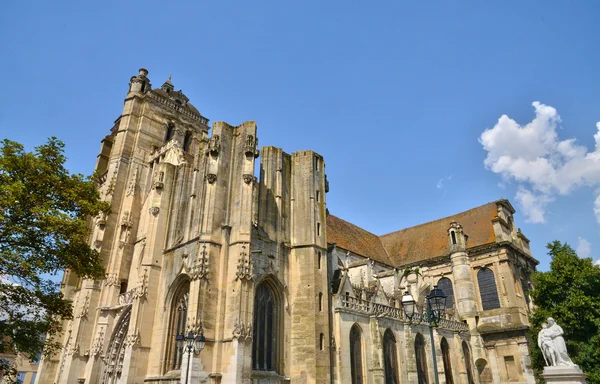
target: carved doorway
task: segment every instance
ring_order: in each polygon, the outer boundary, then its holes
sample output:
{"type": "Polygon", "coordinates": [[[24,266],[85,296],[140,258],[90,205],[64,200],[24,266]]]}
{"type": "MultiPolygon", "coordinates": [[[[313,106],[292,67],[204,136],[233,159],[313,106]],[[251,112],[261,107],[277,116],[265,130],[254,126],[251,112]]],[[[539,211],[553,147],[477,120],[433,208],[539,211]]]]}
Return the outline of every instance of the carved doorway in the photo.
{"type": "Polygon", "coordinates": [[[117,323],[109,342],[107,351],[103,360],[105,364],[104,372],[102,376],[102,384],[115,384],[120,382],[122,372],[125,349],[125,341],[128,331],[130,320],[131,310],[131,306],[128,306],[117,323]]]}

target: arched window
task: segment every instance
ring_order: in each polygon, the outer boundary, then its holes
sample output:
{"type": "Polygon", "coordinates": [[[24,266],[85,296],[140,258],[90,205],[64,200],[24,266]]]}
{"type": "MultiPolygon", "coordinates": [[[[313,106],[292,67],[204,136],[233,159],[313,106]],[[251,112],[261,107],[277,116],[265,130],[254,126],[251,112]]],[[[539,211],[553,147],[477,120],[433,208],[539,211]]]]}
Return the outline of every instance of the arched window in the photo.
{"type": "Polygon", "coordinates": [[[362,358],[362,346],[360,330],[357,325],[353,325],[350,331],[350,372],[352,376],[352,384],[363,384],[362,358]]]}
{"type": "Polygon", "coordinates": [[[468,384],[474,384],[470,352],[469,348],[465,340],[464,342],[463,340],[462,345],[463,354],[465,362],[465,366],[467,371],[468,384]]]}
{"type": "Polygon", "coordinates": [[[443,360],[444,371],[446,382],[446,384],[453,384],[453,380],[451,364],[449,346],[447,341],[446,338],[442,338],[441,344],[441,348],[443,360]]]}
{"type": "Polygon", "coordinates": [[[279,354],[280,333],[279,303],[270,284],[264,282],[257,286],[255,294],[254,311],[252,365],[253,369],[259,371],[278,371],[278,367],[277,363],[279,354]]]}
{"type": "Polygon", "coordinates": [[[428,384],[428,376],[427,363],[425,349],[425,342],[423,337],[420,333],[416,335],[415,344],[415,353],[417,370],[418,378],[418,384],[428,384]]]}
{"type": "Polygon", "coordinates": [[[478,282],[482,305],[483,310],[488,310],[493,309],[500,308],[500,304],[495,280],[494,274],[492,270],[488,268],[481,268],[478,273],[478,282]]]}
{"type": "Polygon", "coordinates": [[[361,332],[358,326],[354,324],[350,331],[350,344],[351,372],[352,384],[363,384],[362,352],[361,337],[361,332]]]}
{"type": "Polygon", "coordinates": [[[167,343],[166,370],[177,370],[181,368],[182,358],[183,356],[181,351],[175,347],[175,339],[178,334],[186,335],[186,324],[188,304],[190,286],[188,281],[183,281],[177,288],[173,296],[171,303],[170,318],[167,336],[167,343]]]}
{"type": "Polygon", "coordinates": [[[166,129],[165,138],[165,142],[168,142],[173,137],[174,133],[175,125],[171,122],[167,124],[166,129]]]}
{"type": "Polygon", "coordinates": [[[446,307],[448,308],[452,308],[454,304],[454,299],[453,288],[451,280],[448,278],[444,277],[439,280],[437,284],[438,288],[442,290],[445,295],[447,296],[446,301],[446,307]]]}
{"type": "Polygon", "coordinates": [[[388,329],[384,334],[383,345],[384,360],[385,374],[385,384],[399,384],[398,373],[397,352],[396,341],[394,336],[392,332],[388,329]]]}
{"type": "Polygon", "coordinates": [[[187,131],[184,138],[183,146],[183,150],[186,152],[188,152],[190,148],[192,140],[192,133],[189,131],[187,131]]]}

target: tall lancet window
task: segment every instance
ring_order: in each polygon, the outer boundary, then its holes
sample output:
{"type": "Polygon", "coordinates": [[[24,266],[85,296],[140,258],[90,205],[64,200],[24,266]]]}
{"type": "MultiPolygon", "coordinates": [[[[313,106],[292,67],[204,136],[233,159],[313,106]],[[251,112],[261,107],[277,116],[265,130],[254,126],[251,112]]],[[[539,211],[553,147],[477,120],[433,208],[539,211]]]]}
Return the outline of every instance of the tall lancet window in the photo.
{"type": "Polygon", "coordinates": [[[445,295],[447,296],[446,303],[446,307],[448,308],[452,308],[454,304],[454,296],[452,283],[450,279],[445,277],[444,277],[439,280],[437,284],[438,288],[442,290],[445,295]]]}
{"type": "Polygon", "coordinates": [[[170,320],[167,338],[166,370],[177,370],[181,368],[182,358],[183,357],[182,352],[175,347],[175,339],[178,334],[182,334],[186,335],[186,326],[190,286],[188,281],[184,281],[179,285],[174,294],[171,303],[170,320]]]}
{"type": "Polygon", "coordinates": [[[385,372],[385,384],[399,384],[398,374],[397,351],[396,341],[394,336],[392,332],[388,329],[384,334],[383,345],[384,358],[385,372]]]}
{"type": "Polygon", "coordinates": [[[254,313],[253,335],[252,366],[254,370],[261,371],[278,371],[279,343],[280,343],[279,330],[280,330],[279,305],[277,298],[271,286],[265,282],[257,286],[255,294],[254,313]]]}
{"type": "Polygon", "coordinates": [[[445,374],[446,384],[453,384],[453,380],[451,364],[449,345],[445,337],[441,340],[441,348],[443,360],[444,374],[445,374]]]}
{"type": "Polygon", "coordinates": [[[423,337],[420,333],[416,335],[415,344],[415,350],[416,364],[418,379],[418,384],[428,384],[428,376],[427,363],[425,349],[425,342],[423,337]]]}
{"type": "Polygon", "coordinates": [[[492,270],[488,268],[483,268],[479,270],[477,277],[482,305],[483,310],[487,310],[500,308],[500,303],[497,290],[494,274],[492,270]]]}
{"type": "Polygon", "coordinates": [[[465,366],[467,373],[468,384],[474,384],[473,374],[471,362],[471,357],[469,348],[466,342],[464,340],[462,343],[463,355],[465,362],[465,366]]]}
{"type": "Polygon", "coordinates": [[[353,325],[350,331],[350,349],[351,371],[352,384],[363,384],[364,380],[363,379],[362,351],[361,331],[357,325],[353,325]]]}

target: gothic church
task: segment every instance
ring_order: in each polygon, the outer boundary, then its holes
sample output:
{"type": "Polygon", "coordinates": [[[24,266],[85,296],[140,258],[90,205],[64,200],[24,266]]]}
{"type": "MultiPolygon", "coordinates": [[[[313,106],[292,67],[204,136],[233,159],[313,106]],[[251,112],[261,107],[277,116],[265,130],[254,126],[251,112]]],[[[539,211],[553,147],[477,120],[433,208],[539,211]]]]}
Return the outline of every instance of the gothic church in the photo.
{"type": "Polygon", "coordinates": [[[145,383],[162,384],[189,383],[288,383],[385,384],[434,383],[436,375],[441,383],[534,383],[529,361],[526,333],[528,326],[530,276],[538,262],[531,255],[528,239],[514,226],[514,209],[508,200],[500,200],[445,218],[379,237],[329,213],[326,207],[327,180],[322,156],[310,150],[289,154],[273,146],[259,148],[255,122],[232,126],[223,122],[213,122],[211,135],[208,121],[168,79],[160,88],[152,88],[146,69],[131,78],[123,110],[102,142],[95,169],[102,175],[98,187],[104,200],[111,202],[112,214],[91,219],[90,245],[100,252],[107,272],[103,280],[80,279],[66,271],[61,287],[66,298],[73,300],[73,319],[64,324],[62,353],[43,359],[36,383],[81,384],[145,383]],[[412,323],[406,318],[400,301],[407,290],[423,310],[426,295],[437,285],[447,296],[445,318],[438,321],[430,337],[428,322],[412,323]],[[175,337],[191,333],[205,336],[204,349],[191,351],[179,349],[175,337]],[[260,160],[260,178],[254,176],[255,162],[260,160]]]}

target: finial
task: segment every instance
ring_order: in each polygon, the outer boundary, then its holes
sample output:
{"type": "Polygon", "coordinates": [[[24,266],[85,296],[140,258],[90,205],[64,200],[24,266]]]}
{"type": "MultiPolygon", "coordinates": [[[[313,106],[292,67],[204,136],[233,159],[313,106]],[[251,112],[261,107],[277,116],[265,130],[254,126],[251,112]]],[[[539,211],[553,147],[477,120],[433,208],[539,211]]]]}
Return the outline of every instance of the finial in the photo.
{"type": "Polygon", "coordinates": [[[140,68],[139,71],[139,76],[143,77],[147,76],[149,72],[148,71],[148,70],[144,68],[140,68]]]}
{"type": "Polygon", "coordinates": [[[172,75],[170,73],[167,80],[168,83],[171,83],[171,79],[172,75]]]}

